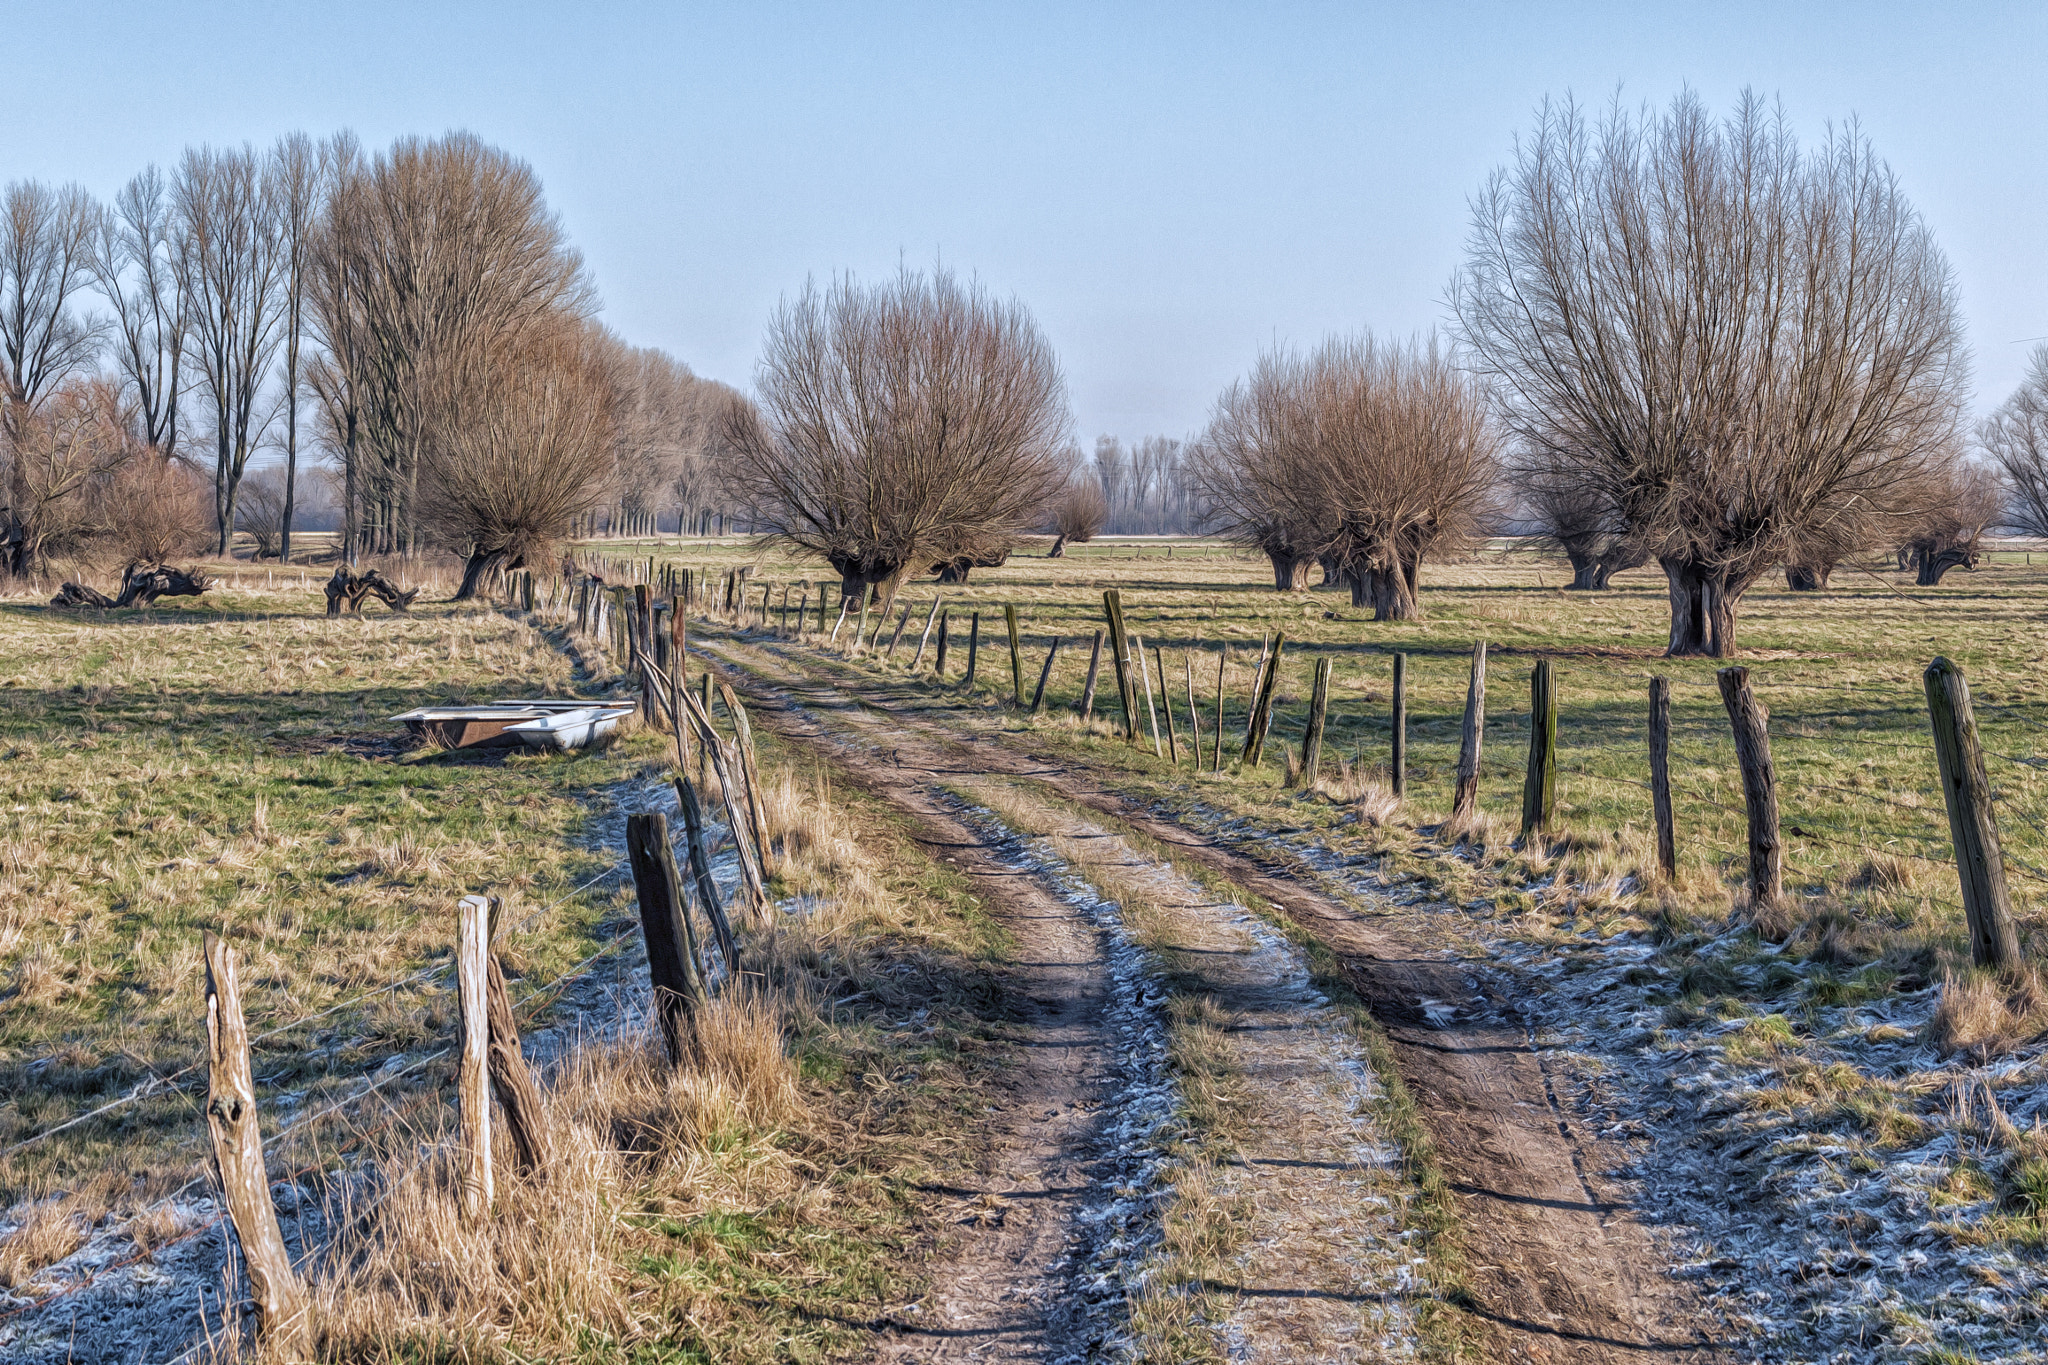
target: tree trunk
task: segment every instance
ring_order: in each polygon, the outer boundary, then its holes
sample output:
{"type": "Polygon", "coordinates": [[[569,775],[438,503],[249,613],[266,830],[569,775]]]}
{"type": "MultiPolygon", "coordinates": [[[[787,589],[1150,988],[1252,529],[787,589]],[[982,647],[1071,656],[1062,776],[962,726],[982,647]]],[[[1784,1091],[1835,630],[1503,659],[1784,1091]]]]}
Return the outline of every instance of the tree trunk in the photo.
{"type": "Polygon", "coordinates": [[[1832,572],[1832,564],[1808,565],[1786,564],[1785,571],[1788,588],[1793,591],[1809,592],[1825,590],[1832,572]]]}
{"type": "Polygon", "coordinates": [[[489,551],[473,551],[467,560],[461,585],[451,600],[458,601],[475,600],[495,578],[506,560],[506,552],[501,549],[489,551]]]}
{"type": "Polygon", "coordinates": [[[1567,587],[1571,590],[1592,590],[1605,586],[1600,581],[1600,556],[1566,545],[1565,553],[1573,568],[1573,577],[1567,587]]]}
{"type": "Polygon", "coordinates": [[[1046,558],[1056,558],[1063,557],[1067,538],[1065,534],[1061,533],[1057,537],[1053,545],[1047,554],[1046,558]]]}
{"type": "Polygon", "coordinates": [[[1277,551],[1267,550],[1267,554],[1273,570],[1276,592],[1303,591],[1307,589],[1307,572],[1310,561],[1289,551],[1277,551]]]}
{"type": "Polygon", "coordinates": [[[1946,573],[1953,568],[1966,566],[1973,567],[1978,557],[1974,549],[1969,547],[1953,547],[1936,551],[1930,550],[1923,551],[1917,556],[1918,566],[1916,586],[1937,586],[1946,573]]]}
{"type": "Polygon", "coordinates": [[[1391,568],[1372,570],[1370,574],[1375,621],[1420,619],[1421,613],[1415,591],[1415,571],[1413,565],[1397,565],[1391,568]]]}
{"type": "Polygon", "coordinates": [[[1736,594],[1731,594],[1722,580],[1689,561],[1665,558],[1659,561],[1667,576],[1671,615],[1667,656],[1731,657],[1735,652],[1736,594]]]}

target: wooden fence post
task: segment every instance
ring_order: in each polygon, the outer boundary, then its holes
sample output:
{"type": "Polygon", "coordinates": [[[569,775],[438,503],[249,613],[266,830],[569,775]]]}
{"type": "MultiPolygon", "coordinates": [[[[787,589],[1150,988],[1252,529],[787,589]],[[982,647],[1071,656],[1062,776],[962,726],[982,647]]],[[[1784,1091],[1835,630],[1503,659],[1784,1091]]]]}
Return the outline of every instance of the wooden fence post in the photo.
{"type": "Polygon", "coordinates": [[[939,619],[942,597],[935,596],[910,667],[914,673],[920,665],[933,629],[934,622],[939,619]]]}
{"type": "Polygon", "coordinates": [[[1145,659],[1142,638],[1133,632],[1131,636],[1146,702],[1155,757],[1163,756],[1159,733],[1158,717],[1148,667],[1145,659]]]}
{"type": "Polygon", "coordinates": [[[935,677],[942,681],[946,672],[946,659],[949,641],[949,612],[942,611],[939,618],[938,639],[935,656],[935,677]]]}
{"type": "Polygon", "coordinates": [[[302,1352],[309,1344],[305,1291],[293,1270],[269,1190],[249,1059],[248,1034],[239,992],[238,954],[212,931],[203,934],[208,1068],[207,1120],[216,1166],[264,1335],[302,1352]]]}
{"type": "Polygon", "coordinates": [[[1157,671],[1160,675],[1159,700],[1166,717],[1167,729],[1167,748],[1169,762],[1178,767],[1178,748],[1174,720],[1171,709],[1171,698],[1162,649],[1155,644],[1153,652],[1157,671]]]}
{"type": "Polygon", "coordinates": [[[658,812],[630,814],[627,823],[627,850],[635,883],[657,1014],[670,1062],[678,1066],[695,1056],[694,1015],[706,999],[692,931],[681,899],[681,880],[674,861],[666,816],[658,812]]]}
{"type": "Polygon", "coordinates": [[[1128,637],[1125,629],[1120,593],[1116,588],[1104,591],[1105,612],[1127,742],[1135,743],[1138,735],[1138,718],[1136,710],[1136,681],[1131,675],[1128,637]]]}
{"type": "Polygon", "coordinates": [[[492,1093],[504,1115],[521,1174],[529,1175],[545,1170],[552,1160],[552,1144],[541,1094],[524,1059],[512,1003],[495,947],[500,929],[502,902],[495,896],[488,900],[486,1006],[489,1041],[488,1059],[492,1093]]]}
{"type": "Polygon", "coordinates": [[[1390,771],[1391,793],[1397,800],[1405,797],[1405,773],[1407,741],[1406,728],[1407,723],[1406,690],[1407,655],[1397,652],[1393,658],[1390,771]]]}
{"type": "Polygon", "coordinates": [[[1966,679],[1960,669],[1944,657],[1936,657],[1923,673],[1941,781],[1948,813],[1974,962],[1981,967],[2002,968],[2020,961],[2020,950],[2011,910],[1992,797],[1966,679]]]}
{"type": "Polygon", "coordinates": [[[1084,723],[1091,719],[1099,674],[1099,668],[1105,632],[1100,627],[1095,631],[1083,694],[1077,711],[1084,723]]]}
{"type": "Polygon", "coordinates": [[[1031,700],[1030,714],[1035,716],[1041,712],[1048,683],[1057,655],[1063,642],[1058,636],[1052,642],[1031,700]]]}
{"type": "Polygon", "coordinates": [[[1255,669],[1248,699],[1244,733],[1240,751],[1241,760],[1248,763],[1256,724],[1256,705],[1258,694],[1263,686],[1266,666],[1271,652],[1271,638],[1262,631],[1262,645],[1260,657],[1255,669]]]}
{"type": "Polygon", "coordinates": [[[751,830],[764,877],[773,873],[772,852],[769,841],[768,826],[754,743],[748,714],[730,685],[721,680],[718,688],[734,726],[742,779],[747,789],[747,809],[751,830]]]}
{"type": "Polygon", "coordinates": [[[1767,730],[1768,712],[1751,687],[1748,669],[1740,666],[1718,669],[1717,681],[1733,730],[1738,762],[1742,773],[1748,828],[1748,851],[1752,917],[1782,901],[1782,853],[1774,772],[1767,730]]]}
{"type": "Polygon", "coordinates": [[[1531,674],[1531,731],[1523,797],[1522,834],[1525,840],[1534,832],[1551,832],[1555,819],[1557,720],[1557,703],[1553,664],[1547,657],[1538,661],[1531,674]]]}
{"type": "Polygon", "coordinates": [[[680,772],[674,780],[681,812],[685,821],[687,849],[698,900],[710,922],[728,973],[736,975],[738,968],[736,942],[711,870],[704,834],[704,821],[701,803],[696,787],[680,772]]]}
{"type": "Polygon", "coordinates": [[[465,1215],[474,1222],[487,1218],[494,1200],[492,1157],[488,990],[489,941],[489,906],[487,898],[473,895],[462,897],[457,906],[457,943],[455,959],[459,1012],[459,1064],[457,1088],[464,1142],[462,1188],[465,1215]]]}
{"type": "Polygon", "coordinates": [[[1300,781],[1303,788],[1313,790],[1317,781],[1320,753],[1324,741],[1329,689],[1333,664],[1332,659],[1326,654],[1318,657],[1316,661],[1310,710],[1303,742],[1303,755],[1300,781]]]}
{"type": "Polygon", "coordinates": [[[1190,716],[1193,769],[1198,775],[1202,770],[1203,760],[1202,732],[1194,685],[1191,652],[1184,652],[1184,665],[1187,700],[1190,716]]]}
{"type": "Polygon", "coordinates": [[[978,611],[972,614],[970,624],[969,656],[963,684],[965,690],[971,692],[974,687],[978,663],[978,629],[979,615],[978,611]]]}
{"type": "Polygon", "coordinates": [[[852,656],[859,654],[865,646],[867,623],[872,605],[872,592],[869,585],[863,581],[860,587],[859,615],[849,652],[852,656]]]}
{"type": "Polygon", "coordinates": [[[1248,765],[1256,769],[1262,761],[1263,747],[1269,733],[1272,709],[1277,686],[1277,676],[1283,661],[1284,633],[1275,632],[1261,683],[1254,701],[1253,734],[1247,759],[1248,765]]]}
{"type": "Polygon", "coordinates": [[[1668,678],[1657,676],[1650,680],[1650,711],[1649,734],[1651,788],[1659,867],[1667,879],[1676,877],[1675,824],[1671,799],[1668,762],[1670,733],[1670,684],[1668,678]]]}
{"type": "Polygon", "coordinates": [[[1013,703],[1020,708],[1025,705],[1025,692],[1021,656],[1021,644],[1017,611],[1014,604],[1004,604],[1004,614],[1008,639],[1010,668],[1013,684],[1013,703]]]}
{"type": "Polygon", "coordinates": [[[898,624],[892,635],[891,642],[884,654],[885,662],[891,661],[904,633],[912,607],[910,603],[905,602],[898,624]]]}
{"type": "Polygon", "coordinates": [[[1225,741],[1225,676],[1227,664],[1228,648],[1227,642],[1220,647],[1217,680],[1215,725],[1212,737],[1212,773],[1221,774],[1225,741]]]}
{"type": "Polygon", "coordinates": [[[1483,746],[1487,643],[1483,639],[1476,642],[1473,650],[1467,698],[1461,731],[1460,755],[1457,768],[1453,807],[1453,820],[1469,818],[1477,808],[1478,785],[1483,746]]]}

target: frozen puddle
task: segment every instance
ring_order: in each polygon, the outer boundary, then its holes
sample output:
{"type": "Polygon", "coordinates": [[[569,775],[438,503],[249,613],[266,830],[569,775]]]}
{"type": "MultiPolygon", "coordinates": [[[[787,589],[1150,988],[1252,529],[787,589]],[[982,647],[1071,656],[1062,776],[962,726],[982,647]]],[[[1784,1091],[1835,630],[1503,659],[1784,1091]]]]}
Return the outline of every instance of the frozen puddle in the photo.
{"type": "MultiPolygon", "coordinates": [[[[1035,807],[1025,819],[1055,833],[1022,837],[988,808],[967,806],[960,812],[1019,869],[1033,872],[1104,932],[1114,985],[1111,1028],[1130,1071],[1106,1121],[1117,1169],[1073,1272],[1076,1286],[1107,1310],[1147,1295],[1179,1293],[1191,1267],[1174,1262],[1161,1232],[1176,1192],[1213,1203],[1232,1249],[1221,1266],[1205,1269],[1202,1286],[1229,1311],[1207,1324],[1232,1360],[1250,1362],[1347,1362],[1413,1358],[1414,1322],[1408,1296],[1418,1287],[1421,1259],[1403,1236],[1401,1159],[1374,1116],[1381,1086],[1364,1062],[1350,1022],[1313,987],[1305,956],[1240,903],[1215,901],[1209,891],[1070,812],[1035,807]],[[1234,1143],[1210,1163],[1193,1154],[1182,1080],[1168,1065],[1172,994],[1207,1002],[1185,1014],[1222,1036],[1234,1143]]],[[[1129,1357],[1140,1343],[1110,1340],[1109,1358],[1129,1357]]]]}

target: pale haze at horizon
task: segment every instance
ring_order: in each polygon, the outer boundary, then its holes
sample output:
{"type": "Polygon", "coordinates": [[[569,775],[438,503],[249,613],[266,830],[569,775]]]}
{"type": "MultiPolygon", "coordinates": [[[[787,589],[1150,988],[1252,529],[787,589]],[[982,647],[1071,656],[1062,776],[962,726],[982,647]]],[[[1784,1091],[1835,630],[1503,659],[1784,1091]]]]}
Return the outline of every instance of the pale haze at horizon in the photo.
{"type": "Polygon", "coordinates": [[[104,199],[149,161],[169,167],[188,143],[267,143],[282,131],[351,128],[374,150],[400,135],[465,128],[531,162],[599,287],[606,322],[633,344],[661,346],[704,375],[748,388],[764,326],[778,299],[842,271],[870,280],[939,260],[1030,306],[1062,356],[1081,438],[1194,432],[1219,390],[1275,342],[1303,345],[1362,325],[1399,335],[1443,325],[1446,284],[1462,258],[1469,199],[1547,94],[1662,104],[1687,84],[1724,112],[1745,86],[1782,99],[1807,141],[1854,115],[1932,226],[1958,274],[1981,414],[2013,390],[2048,312],[2048,5],[1442,6],[666,6],[414,5],[49,7],[7,20],[9,117],[0,127],[0,179],[76,180],[104,199]]]}

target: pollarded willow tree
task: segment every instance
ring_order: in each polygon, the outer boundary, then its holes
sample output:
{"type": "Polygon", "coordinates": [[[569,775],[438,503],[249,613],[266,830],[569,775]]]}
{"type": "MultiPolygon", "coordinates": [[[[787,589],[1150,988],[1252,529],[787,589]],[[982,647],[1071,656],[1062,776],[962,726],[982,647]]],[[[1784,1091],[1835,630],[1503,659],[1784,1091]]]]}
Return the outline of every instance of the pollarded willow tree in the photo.
{"type": "Polygon", "coordinates": [[[1862,134],[1852,127],[1803,152],[1782,114],[1747,94],[1733,116],[1718,124],[1690,92],[1661,115],[1614,110],[1594,129],[1574,104],[1544,105],[1534,132],[1476,197],[1468,260],[1451,299],[1474,365],[1497,382],[1508,426],[1525,445],[1562,426],[1587,438],[1561,448],[1573,483],[1598,499],[1649,547],[1666,573],[1671,605],[1669,654],[1726,656],[1735,652],[1737,607],[1745,590],[1808,538],[1872,510],[1889,517],[1928,483],[1929,471],[1952,459],[1967,368],[1952,274],[1931,233],[1862,134]]]}
{"type": "Polygon", "coordinates": [[[928,275],[907,271],[873,288],[843,278],[822,292],[813,285],[774,314],[757,372],[757,404],[729,404],[723,426],[736,491],[764,538],[806,551],[829,563],[849,595],[871,588],[885,613],[907,575],[964,557],[975,563],[1001,553],[1037,523],[1068,475],[1069,410],[1063,375],[1048,341],[1020,302],[998,300],[941,268],[928,275]]]}
{"type": "Polygon", "coordinates": [[[1978,441],[2002,472],[2010,491],[2007,515],[2014,526],[2032,536],[2048,536],[2048,344],[2033,349],[2027,374],[2013,394],[1978,428],[1978,441]]]}
{"type": "Polygon", "coordinates": [[[1309,356],[1271,352],[1221,399],[1193,468],[1213,523],[1269,554],[1278,590],[1302,585],[1308,563],[1320,560],[1351,589],[1354,606],[1372,605],[1377,620],[1419,617],[1419,571],[1425,557],[1476,532],[1491,511],[1499,443],[1483,390],[1455,366],[1437,342],[1394,344],[1364,336],[1330,339],[1309,356]]]}

